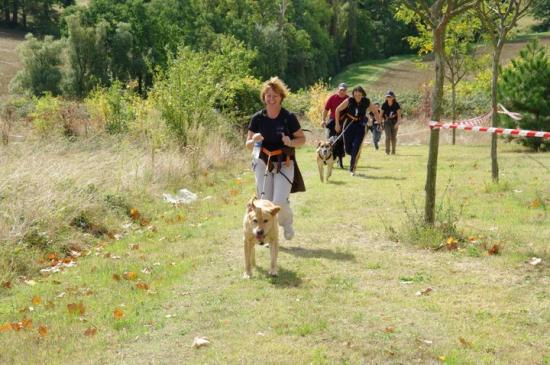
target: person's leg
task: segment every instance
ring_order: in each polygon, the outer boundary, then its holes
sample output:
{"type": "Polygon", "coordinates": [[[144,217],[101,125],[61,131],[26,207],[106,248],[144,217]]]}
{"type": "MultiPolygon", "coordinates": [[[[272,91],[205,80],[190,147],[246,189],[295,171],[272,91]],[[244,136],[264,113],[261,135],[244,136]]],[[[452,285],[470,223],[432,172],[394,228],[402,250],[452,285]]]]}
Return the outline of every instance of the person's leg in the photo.
{"type": "Polygon", "coordinates": [[[379,148],[379,143],[381,136],[381,132],[378,125],[374,125],[373,128],[373,142],[376,150],[380,149],[379,148]]]}
{"type": "Polygon", "coordinates": [[[254,168],[256,184],[256,197],[261,200],[262,196],[263,191],[263,199],[269,200],[273,200],[273,174],[269,172],[267,174],[267,179],[264,185],[265,170],[266,166],[263,160],[259,159],[258,158],[254,168]]]}
{"type": "Polygon", "coordinates": [[[294,164],[292,161],[289,167],[283,163],[280,172],[274,175],[273,203],[277,205],[281,208],[278,214],[279,225],[283,227],[285,239],[290,240],[294,235],[292,224],[293,222],[293,213],[290,207],[289,198],[290,192],[292,187],[292,183],[294,179],[294,164]]]}
{"type": "Polygon", "coordinates": [[[395,129],[395,124],[392,128],[392,154],[394,154],[396,153],[396,149],[397,133],[398,129],[396,127],[395,129]]]}
{"type": "Polygon", "coordinates": [[[385,150],[386,154],[390,155],[390,147],[392,132],[392,128],[391,123],[390,121],[386,121],[384,124],[385,136],[385,150]]]}
{"type": "Polygon", "coordinates": [[[361,151],[362,145],[364,139],[365,133],[365,128],[361,126],[358,127],[360,128],[356,128],[355,134],[353,140],[353,147],[352,161],[350,165],[350,172],[354,173],[357,166],[361,151]]]}

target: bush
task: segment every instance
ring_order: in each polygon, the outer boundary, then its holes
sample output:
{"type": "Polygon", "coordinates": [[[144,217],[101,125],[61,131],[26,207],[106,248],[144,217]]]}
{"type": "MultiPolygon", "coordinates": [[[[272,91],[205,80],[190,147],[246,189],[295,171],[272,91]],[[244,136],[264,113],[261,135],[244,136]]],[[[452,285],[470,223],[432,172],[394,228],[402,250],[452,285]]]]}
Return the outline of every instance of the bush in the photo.
{"type": "Polygon", "coordinates": [[[54,40],[52,36],[46,36],[43,41],[37,39],[30,33],[26,35],[25,40],[18,48],[18,50],[23,66],[22,70],[18,72],[11,82],[10,86],[11,92],[28,93],[35,96],[40,96],[46,93],[57,95],[61,93],[61,85],[62,75],[61,70],[64,42],[58,40],[54,40]]]}
{"type": "Polygon", "coordinates": [[[244,48],[243,44],[230,37],[220,36],[219,41],[215,42],[214,49],[208,52],[196,52],[187,47],[181,48],[176,58],[172,60],[166,73],[160,74],[151,93],[155,105],[159,110],[169,130],[182,147],[192,142],[189,138],[189,131],[197,129],[199,125],[213,127],[218,120],[216,110],[236,108],[236,100],[239,95],[247,99],[250,109],[254,106],[252,101],[253,87],[254,82],[249,79],[247,83],[239,86],[239,80],[249,77],[250,66],[254,53],[244,48]]]}
{"type": "Polygon", "coordinates": [[[136,104],[136,99],[142,102],[138,97],[134,95],[119,82],[115,81],[108,89],[97,88],[84,100],[94,125],[106,131],[110,134],[117,134],[129,131],[129,126],[135,119],[134,105],[136,104]]]}
{"type": "MultiPolygon", "coordinates": [[[[513,128],[517,126],[523,129],[549,131],[550,127],[550,78],[550,62],[545,50],[536,39],[520,51],[519,57],[513,59],[510,66],[506,67],[503,71],[499,90],[502,96],[502,102],[513,111],[522,113],[522,119],[518,121],[506,120],[508,126],[513,128]]],[[[539,151],[541,145],[550,150],[550,141],[544,141],[540,138],[521,138],[520,143],[539,151]]]]}
{"type": "Polygon", "coordinates": [[[40,136],[44,137],[59,134],[63,131],[63,124],[60,109],[60,103],[58,99],[47,92],[47,94],[40,98],[35,98],[35,104],[34,111],[30,114],[36,131],[40,136]]]}

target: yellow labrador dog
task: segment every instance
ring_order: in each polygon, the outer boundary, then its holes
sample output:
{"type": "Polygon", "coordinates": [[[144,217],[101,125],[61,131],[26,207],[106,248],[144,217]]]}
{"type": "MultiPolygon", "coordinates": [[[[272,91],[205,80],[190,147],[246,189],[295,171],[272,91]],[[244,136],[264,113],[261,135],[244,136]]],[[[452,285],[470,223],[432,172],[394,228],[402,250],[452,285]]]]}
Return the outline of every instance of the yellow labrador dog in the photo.
{"type": "Polygon", "coordinates": [[[317,157],[317,163],[321,182],[327,182],[332,173],[334,162],[334,160],[332,143],[329,139],[329,141],[319,141],[317,145],[316,153],[317,157]],[[327,166],[327,170],[326,179],[324,177],[324,168],[325,164],[327,166]]]}
{"type": "Polygon", "coordinates": [[[269,243],[271,260],[269,275],[274,276],[278,275],[277,265],[278,245],[278,232],[277,217],[280,207],[268,200],[252,198],[247,205],[247,210],[244,217],[243,227],[244,233],[245,271],[242,278],[249,279],[252,274],[252,267],[256,265],[255,260],[255,247],[256,243],[263,245],[266,241],[269,243]]]}

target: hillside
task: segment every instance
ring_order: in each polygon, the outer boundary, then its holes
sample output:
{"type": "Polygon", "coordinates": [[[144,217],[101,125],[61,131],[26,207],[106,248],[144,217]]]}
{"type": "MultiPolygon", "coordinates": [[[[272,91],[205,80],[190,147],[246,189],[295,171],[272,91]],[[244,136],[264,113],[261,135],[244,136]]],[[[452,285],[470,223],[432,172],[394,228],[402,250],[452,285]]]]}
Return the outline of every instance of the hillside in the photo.
{"type": "Polygon", "coordinates": [[[24,33],[0,28],[0,97],[8,94],[9,83],[21,67],[20,59],[15,48],[24,40],[24,33]]]}
{"type": "MultiPolygon", "coordinates": [[[[375,93],[381,93],[391,89],[395,91],[398,95],[404,92],[416,92],[424,84],[433,79],[434,75],[434,61],[422,60],[419,56],[405,56],[395,57],[381,61],[369,61],[351,65],[333,78],[331,84],[336,85],[341,82],[348,82],[352,87],[359,84],[367,86],[368,90],[375,93]]],[[[501,64],[505,64],[518,54],[521,49],[527,44],[532,37],[538,37],[542,45],[550,46],[550,34],[544,33],[540,35],[521,36],[518,40],[511,41],[505,44],[502,55],[501,64]]],[[[479,50],[479,54],[484,54],[490,51],[484,47],[479,50]]]]}

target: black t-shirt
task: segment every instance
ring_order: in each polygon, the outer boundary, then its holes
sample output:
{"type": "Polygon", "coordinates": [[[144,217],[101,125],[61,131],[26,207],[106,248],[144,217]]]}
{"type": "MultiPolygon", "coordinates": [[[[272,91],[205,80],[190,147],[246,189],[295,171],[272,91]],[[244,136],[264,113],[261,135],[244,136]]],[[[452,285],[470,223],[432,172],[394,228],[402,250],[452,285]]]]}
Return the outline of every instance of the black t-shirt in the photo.
{"type": "Polygon", "coordinates": [[[366,121],[366,116],[367,110],[370,105],[370,99],[363,97],[362,98],[358,104],[353,96],[348,99],[348,108],[347,113],[354,116],[355,117],[362,121],[366,121]]]}
{"type": "Polygon", "coordinates": [[[382,116],[384,120],[390,119],[395,120],[397,120],[397,111],[400,110],[400,106],[398,102],[394,101],[392,105],[390,106],[387,101],[385,102],[384,102],[381,108],[382,110],[382,116]]]}
{"type": "Polygon", "coordinates": [[[292,113],[283,108],[277,117],[274,119],[269,118],[265,110],[260,111],[253,115],[249,125],[248,129],[254,133],[260,133],[264,138],[261,146],[271,151],[283,148],[285,146],[282,140],[282,134],[286,135],[293,139],[293,134],[297,131],[301,129],[301,127],[296,116],[292,113]]]}

